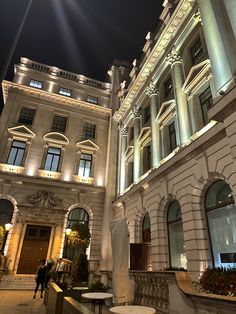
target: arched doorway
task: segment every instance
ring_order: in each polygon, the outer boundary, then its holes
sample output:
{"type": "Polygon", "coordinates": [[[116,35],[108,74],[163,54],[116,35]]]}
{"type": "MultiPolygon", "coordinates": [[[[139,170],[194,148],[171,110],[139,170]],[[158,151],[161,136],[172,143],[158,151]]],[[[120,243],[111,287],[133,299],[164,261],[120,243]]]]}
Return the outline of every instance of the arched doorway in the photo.
{"type": "MultiPolygon", "coordinates": [[[[67,226],[67,228],[69,228],[73,230],[73,227],[80,224],[83,225],[84,225],[85,228],[88,228],[89,224],[89,216],[87,212],[84,208],[80,207],[76,207],[71,210],[68,215],[67,226]]],[[[66,235],[66,239],[63,253],[63,257],[65,257],[71,260],[74,260],[75,257],[78,256],[78,252],[79,253],[76,247],[70,247],[68,244],[68,238],[66,235]]]]}
{"type": "Polygon", "coordinates": [[[209,233],[213,259],[214,266],[218,267],[221,266],[227,266],[236,267],[236,210],[235,201],[230,187],[224,180],[219,180],[212,184],[209,188],[206,194],[205,199],[205,208],[207,217],[209,233]]]}
{"type": "Polygon", "coordinates": [[[187,269],[187,263],[185,249],[184,238],[181,209],[178,201],[175,200],[169,205],[167,213],[167,220],[168,234],[169,246],[170,266],[172,267],[183,268],[187,269]]]}

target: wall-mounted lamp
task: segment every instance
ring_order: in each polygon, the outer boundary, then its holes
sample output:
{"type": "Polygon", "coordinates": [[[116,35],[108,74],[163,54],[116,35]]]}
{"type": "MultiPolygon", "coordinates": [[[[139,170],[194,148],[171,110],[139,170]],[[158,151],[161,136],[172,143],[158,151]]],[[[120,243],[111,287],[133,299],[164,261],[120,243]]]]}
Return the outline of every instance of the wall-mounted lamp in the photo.
{"type": "Polygon", "coordinates": [[[6,223],[5,226],[5,231],[7,231],[7,232],[12,228],[12,224],[10,223],[6,223]]]}
{"type": "Polygon", "coordinates": [[[68,227],[68,228],[65,229],[66,236],[69,236],[72,230],[72,229],[68,227]]]}

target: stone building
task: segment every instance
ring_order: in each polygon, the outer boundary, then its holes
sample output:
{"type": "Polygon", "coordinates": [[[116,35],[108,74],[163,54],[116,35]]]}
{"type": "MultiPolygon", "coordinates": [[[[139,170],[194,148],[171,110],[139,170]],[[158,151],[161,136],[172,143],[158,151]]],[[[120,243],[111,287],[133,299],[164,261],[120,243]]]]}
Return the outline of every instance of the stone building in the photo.
{"type": "Polygon", "coordinates": [[[236,49],[236,2],[231,0],[165,0],[156,33],[147,33],[142,59],[134,61],[131,71],[126,64],[114,63],[109,72],[111,83],[102,83],[71,73],[22,58],[20,64],[16,66],[14,82],[3,82],[5,105],[0,122],[0,159],[0,187],[1,201],[9,208],[7,222],[11,221],[12,227],[7,235],[4,251],[8,258],[8,269],[20,274],[24,256],[28,256],[28,240],[36,248],[42,247],[47,256],[61,256],[63,252],[66,228],[73,219],[88,222],[92,235],[89,256],[92,269],[112,270],[109,223],[113,218],[128,217],[130,233],[130,269],[160,271],[166,268],[186,268],[195,279],[203,269],[210,265],[221,266],[236,265],[236,210],[235,206],[236,186],[236,89],[235,85],[236,49]],[[38,245],[41,240],[45,247],[38,245]]]}

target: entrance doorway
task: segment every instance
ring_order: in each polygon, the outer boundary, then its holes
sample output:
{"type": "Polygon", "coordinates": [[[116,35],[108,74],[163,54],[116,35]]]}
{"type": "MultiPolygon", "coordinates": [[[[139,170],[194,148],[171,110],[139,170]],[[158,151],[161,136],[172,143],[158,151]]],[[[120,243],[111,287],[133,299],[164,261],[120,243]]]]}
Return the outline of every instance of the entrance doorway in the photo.
{"type": "Polygon", "coordinates": [[[38,266],[41,259],[46,259],[48,251],[49,242],[51,230],[51,227],[42,226],[34,225],[27,225],[26,231],[22,249],[17,273],[20,274],[35,274],[38,266]]]}

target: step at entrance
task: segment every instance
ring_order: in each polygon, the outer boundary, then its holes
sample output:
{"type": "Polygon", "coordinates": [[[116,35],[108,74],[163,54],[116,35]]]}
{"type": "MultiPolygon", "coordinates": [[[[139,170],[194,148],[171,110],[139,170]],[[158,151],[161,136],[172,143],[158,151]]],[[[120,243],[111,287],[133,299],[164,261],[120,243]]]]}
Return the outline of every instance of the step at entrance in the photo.
{"type": "Polygon", "coordinates": [[[34,290],[36,285],[35,279],[35,275],[3,275],[0,280],[0,290],[34,290]]]}

